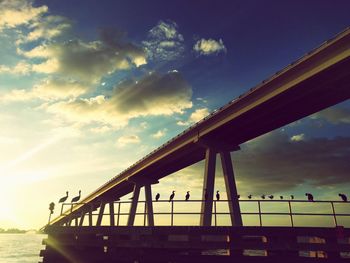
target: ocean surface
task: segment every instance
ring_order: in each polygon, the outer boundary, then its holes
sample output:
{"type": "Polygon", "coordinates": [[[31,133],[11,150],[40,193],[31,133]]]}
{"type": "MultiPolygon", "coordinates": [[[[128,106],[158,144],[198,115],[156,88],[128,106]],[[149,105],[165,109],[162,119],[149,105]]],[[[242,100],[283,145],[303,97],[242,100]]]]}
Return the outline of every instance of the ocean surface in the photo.
{"type": "Polygon", "coordinates": [[[47,235],[37,234],[0,234],[0,263],[38,263],[41,258],[39,256],[40,250],[44,248],[44,245],[42,245],[42,241],[47,235]]]}

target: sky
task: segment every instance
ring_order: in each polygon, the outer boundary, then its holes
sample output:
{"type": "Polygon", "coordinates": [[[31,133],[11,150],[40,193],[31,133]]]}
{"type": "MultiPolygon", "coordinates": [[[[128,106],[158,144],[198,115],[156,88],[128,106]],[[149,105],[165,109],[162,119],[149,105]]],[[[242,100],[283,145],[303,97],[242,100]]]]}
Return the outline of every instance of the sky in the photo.
{"type": "MultiPolygon", "coordinates": [[[[56,202],[69,190],[69,199],[77,195],[80,189],[84,197],[144,156],[208,114],[251,88],[350,26],[350,2],[346,0],[326,1],[320,0],[300,1],[254,0],[180,1],[96,1],[88,0],[62,1],[0,0],[0,197],[3,201],[0,207],[0,227],[39,228],[47,223],[49,202],[56,202]]],[[[299,199],[305,199],[305,192],[312,192],[318,200],[337,200],[340,192],[350,194],[350,102],[346,101],[281,128],[241,145],[241,150],[232,154],[238,190],[242,197],[252,194],[255,199],[262,194],[287,195],[293,194],[299,199]]],[[[190,189],[192,198],[200,198],[203,178],[203,161],[161,180],[154,188],[152,193],[158,192],[166,199],[173,189],[181,200],[190,189]]],[[[225,195],[221,168],[218,164],[215,188],[225,195]]]]}

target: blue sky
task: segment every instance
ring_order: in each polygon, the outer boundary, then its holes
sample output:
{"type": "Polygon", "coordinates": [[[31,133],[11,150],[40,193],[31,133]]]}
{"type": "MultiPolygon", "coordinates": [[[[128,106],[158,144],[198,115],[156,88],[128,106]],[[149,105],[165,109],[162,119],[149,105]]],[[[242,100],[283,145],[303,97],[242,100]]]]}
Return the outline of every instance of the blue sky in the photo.
{"type": "MultiPolygon", "coordinates": [[[[72,198],[81,189],[84,196],[157,147],[219,107],[251,88],[349,26],[349,1],[143,1],[36,1],[2,0],[0,4],[0,168],[1,198],[14,201],[1,209],[0,227],[39,227],[46,223],[47,203],[59,199],[68,189],[72,198]]],[[[347,101],[244,144],[241,151],[233,155],[240,195],[283,194],[294,194],[303,198],[305,191],[312,191],[320,199],[336,199],[338,192],[347,192],[349,188],[350,126],[350,105],[347,101]]],[[[154,189],[167,196],[171,189],[191,188],[193,197],[201,196],[202,167],[202,162],[162,181],[154,189]]],[[[216,188],[224,190],[219,170],[216,188]]],[[[178,190],[178,196],[185,195],[186,191],[178,190]]]]}

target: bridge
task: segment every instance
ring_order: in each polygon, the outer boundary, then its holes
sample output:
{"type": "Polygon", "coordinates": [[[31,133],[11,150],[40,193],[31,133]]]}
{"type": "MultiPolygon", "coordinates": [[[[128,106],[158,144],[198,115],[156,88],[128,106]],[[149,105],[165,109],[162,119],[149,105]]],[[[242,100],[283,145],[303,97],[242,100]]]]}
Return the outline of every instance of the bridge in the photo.
{"type": "MultiPolygon", "coordinates": [[[[146,248],[158,254],[164,232],[186,239],[188,250],[180,252],[167,259],[166,256],[161,260],[179,262],[187,262],[201,257],[202,262],[206,262],[198,251],[201,245],[205,248],[218,249],[217,242],[226,244],[219,249],[228,248],[231,256],[242,257],[243,250],[248,248],[242,246],[246,237],[253,237],[254,243],[258,236],[260,247],[271,249],[270,245],[260,245],[272,232],[273,240],[280,239],[284,249],[280,248],[278,255],[286,255],[285,250],[289,246],[293,255],[302,249],[300,245],[295,245],[295,239],[302,231],[322,240],[333,240],[333,244],[321,241],[331,248],[327,258],[334,254],[337,261],[346,257],[341,257],[341,253],[350,251],[349,241],[340,245],[334,233],[345,240],[349,240],[349,229],[338,228],[334,229],[326,228],[316,230],[311,228],[301,230],[295,227],[279,229],[280,235],[275,234],[279,231],[260,226],[260,230],[243,226],[241,207],[237,192],[231,157],[231,153],[240,149],[239,145],[266,133],[348,99],[350,95],[350,30],[349,28],[264,81],[244,94],[233,100],[150,153],[130,167],[126,169],[83,199],[80,203],[72,205],[51,221],[46,230],[50,237],[46,243],[48,248],[43,254],[55,251],[53,243],[64,243],[60,237],[74,237],[67,246],[77,246],[80,234],[83,233],[83,248],[92,247],[92,243],[99,244],[99,253],[109,254],[109,263],[120,252],[107,253],[111,237],[120,241],[123,235],[128,241],[137,236],[138,245],[147,233],[153,233],[157,241],[148,236],[146,240],[158,245],[138,247],[139,257],[130,259],[126,254],[132,247],[120,249],[125,255],[125,261],[141,261],[145,255],[142,251],[146,248]],[[199,226],[193,230],[187,228],[169,227],[165,230],[155,225],[154,216],[154,203],[152,199],[152,185],[158,183],[160,179],[205,159],[205,167],[203,173],[203,186],[202,197],[200,201],[199,226]],[[231,227],[221,229],[213,226],[213,215],[217,216],[217,211],[213,211],[217,202],[213,201],[216,160],[218,154],[220,158],[225,182],[231,227]],[[127,215],[127,221],[124,227],[116,225],[115,215],[120,215],[120,211],[115,214],[115,208],[120,198],[130,193],[134,193],[127,215]],[[145,191],[144,218],[145,225],[142,229],[134,225],[138,209],[140,190],[143,186],[145,191]],[[215,241],[213,246],[202,243],[207,234],[215,241]],[[283,240],[282,234],[289,231],[294,241],[292,246],[289,239],[283,240]],[[105,217],[109,217],[109,226],[102,226],[105,217]],[[237,237],[241,240],[239,244],[233,242],[237,237]],[[84,226],[85,217],[88,217],[88,225],[84,226]],[[97,210],[95,222],[91,219],[97,210]],[[104,212],[107,205],[109,210],[108,215],[104,212]],[[55,238],[56,242],[51,242],[50,236],[55,238]],[[194,256],[184,257],[181,253],[194,256]],[[87,244],[89,238],[95,240],[87,244]],[[198,252],[192,252],[194,246],[198,252]],[[189,242],[193,238],[198,241],[189,242]],[[324,238],[319,238],[325,233],[324,238]]],[[[180,248],[165,241],[167,250],[180,248]]],[[[315,251],[322,245],[309,245],[315,251]]],[[[332,216],[337,219],[333,206],[332,216]]],[[[149,262],[157,262],[153,256],[149,262]]],[[[44,262],[52,262],[47,260],[48,256],[44,257],[44,262]]],[[[291,219],[294,215],[289,211],[291,219]]]]}

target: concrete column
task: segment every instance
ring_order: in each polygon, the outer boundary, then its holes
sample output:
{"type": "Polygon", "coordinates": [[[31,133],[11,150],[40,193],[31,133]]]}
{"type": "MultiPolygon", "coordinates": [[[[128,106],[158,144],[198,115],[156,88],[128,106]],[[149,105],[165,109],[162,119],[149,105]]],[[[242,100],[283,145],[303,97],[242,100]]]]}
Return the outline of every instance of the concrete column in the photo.
{"type": "Polygon", "coordinates": [[[109,205],[110,221],[110,226],[115,226],[115,221],[114,206],[114,202],[110,202],[109,205]]]}
{"type": "Polygon", "coordinates": [[[85,215],[85,213],[83,210],[81,213],[79,224],[79,226],[82,226],[83,224],[84,219],[85,215]]]}
{"type": "Polygon", "coordinates": [[[98,217],[97,219],[96,226],[101,226],[103,216],[105,207],[105,203],[101,203],[101,204],[98,217]]]}
{"type": "Polygon", "coordinates": [[[147,218],[148,226],[154,226],[154,221],[153,208],[152,197],[151,186],[150,184],[146,184],[145,187],[145,199],[146,201],[145,206],[146,204],[147,218]]]}
{"type": "Polygon", "coordinates": [[[133,197],[132,202],[130,207],[129,216],[127,224],[127,226],[133,226],[135,218],[139,196],[140,190],[140,186],[136,184],[134,186],[133,197]]]}
{"type": "Polygon", "coordinates": [[[213,149],[207,148],[206,150],[205,169],[203,187],[202,200],[204,200],[202,203],[201,208],[200,226],[211,226],[212,212],[213,203],[214,185],[215,175],[216,157],[216,153],[213,149]]]}
{"type": "Polygon", "coordinates": [[[91,205],[89,212],[89,218],[88,216],[89,220],[89,226],[92,226],[93,224],[93,217],[92,219],[93,215],[92,217],[93,208],[91,205]]]}
{"type": "Polygon", "coordinates": [[[225,183],[226,190],[229,202],[229,207],[232,225],[233,226],[242,226],[242,220],[240,208],[238,199],[237,194],[237,190],[232,163],[231,156],[229,152],[220,152],[221,161],[223,172],[225,183]]]}

